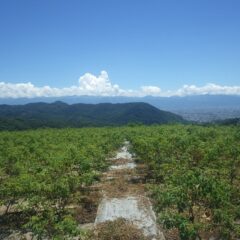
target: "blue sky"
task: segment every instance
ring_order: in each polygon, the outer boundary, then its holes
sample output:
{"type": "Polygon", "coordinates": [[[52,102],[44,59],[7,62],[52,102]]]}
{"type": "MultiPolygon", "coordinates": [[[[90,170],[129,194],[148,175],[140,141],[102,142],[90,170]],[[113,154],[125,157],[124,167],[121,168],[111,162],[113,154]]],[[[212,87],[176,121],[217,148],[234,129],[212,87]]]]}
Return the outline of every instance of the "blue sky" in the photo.
{"type": "Polygon", "coordinates": [[[65,87],[78,86],[80,76],[85,77],[83,81],[97,81],[96,87],[102,84],[113,85],[118,83],[120,89],[139,89],[143,86],[156,86],[164,91],[182,89],[183,85],[203,87],[210,83],[220,86],[240,86],[240,0],[234,0],[103,0],[38,0],[0,0],[0,81],[10,85],[0,88],[0,91],[6,91],[10,88],[22,88],[17,83],[23,83],[31,82],[32,87],[38,87],[49,86],[61,89],[65,87]],[[106,82],[99,80],[102,70],[107,71],[106,82]],[[90,80],[86,77],[85,73],[91,73],[90,80]]]}

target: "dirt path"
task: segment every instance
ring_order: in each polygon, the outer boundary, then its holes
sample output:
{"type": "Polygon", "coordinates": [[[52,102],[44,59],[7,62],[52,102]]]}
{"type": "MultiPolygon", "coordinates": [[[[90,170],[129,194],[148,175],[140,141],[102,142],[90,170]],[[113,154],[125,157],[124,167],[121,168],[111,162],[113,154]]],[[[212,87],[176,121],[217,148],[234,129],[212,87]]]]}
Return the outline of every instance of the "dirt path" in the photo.
{"type": "Polygon", "coordinates": [[[151,203],[144,191],[144,185],[142,180],[144,176],[139,174],[144,166],[136,165],[132,155],[128,152],[129,142],[125,142],[123,147],[117,153],[116,157],[110,160],[111,164],[109,171],[104,174],[102,181],[99,187],[101,189],[103,197],[99,205],[95,221],[95,225],[108,221],[112,221],[119,218],[123,218],[131,222],[139,229],[143,231],[144,235],[150,239],[156,239],[163,240],[165,239],[156,222],[156,217],[154,212],[153,212],[151,203]]]}

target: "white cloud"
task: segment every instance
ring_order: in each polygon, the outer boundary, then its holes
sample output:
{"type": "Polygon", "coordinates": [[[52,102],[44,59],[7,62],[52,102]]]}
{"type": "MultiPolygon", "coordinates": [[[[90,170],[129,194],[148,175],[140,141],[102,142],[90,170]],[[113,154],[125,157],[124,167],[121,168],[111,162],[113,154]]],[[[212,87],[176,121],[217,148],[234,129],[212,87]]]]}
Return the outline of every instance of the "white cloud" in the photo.
{"type": "Polygon", "coordinates": [[[10,83],[0,82],[0,98],[17,98],[26,97],[30,98],[37,97],[46,96],[44,97],[55,96],[60,96],[61,94],[61,90],[57,88],[52,88],[48,86],[40,87],[36,87],[31,83],[30,82],[26,83],[20,83],[14,84],[10,83]]]}
{"type": "Polygon", "coordinates": [[[108,74],[106,71],[101,71],[100,75],[98,76],[96,76],[90,73],[87,73],[80,77],[79,80],[79,90],[88,95],[118,95],[121,91],[121,90],[118,85],[112,85],[109,79],[108,74]]]}
{"type": "Polygon", "coordinates": [[[145,96],[149,95],[156,96],[181,96],[196,95],[211,94],[240,95],[240,86],[221,86],[216,84],[210,83],[200,87],[193,85],[185,85],[179,89],[175,91],[162,91],[160,87],[156,86],[144,86],[140,87],[140,90],[125,89],[121,89],[117,84],[112,84],[106,71],[101,71],[100,75],[96,76],[90,73],[85,74],[79,78],[79,83],[73,86],[62,88],[55,88],[47,86],[39,87],[34,86],[31,82],[23,83],[10,83],[0,82],[0,98],[19,98],[24,97],[28,98],[41,97],[49,97],[72,96],[88,95],[97,96],[145,96]]]}
{"type": "Polygon", "coordinates": [[[199,95],[208,94],[215,95],[219,94],[228,95],[240,95],[240,86],[221,86],[216,84],[210,83],[204,86],[200,87],[198,87],[194,85],[185,85],[181,88],[176,91],[177,92],[172,92],[173,95],[181,96],[192,95],[199,95]]]}
{"type": "Polygon", "coordinates": [[[143,94],[148,95],[156,96],[161,95],[161,88],[160,88],[156,86],[142,86],[141,89],[143,94]]]}

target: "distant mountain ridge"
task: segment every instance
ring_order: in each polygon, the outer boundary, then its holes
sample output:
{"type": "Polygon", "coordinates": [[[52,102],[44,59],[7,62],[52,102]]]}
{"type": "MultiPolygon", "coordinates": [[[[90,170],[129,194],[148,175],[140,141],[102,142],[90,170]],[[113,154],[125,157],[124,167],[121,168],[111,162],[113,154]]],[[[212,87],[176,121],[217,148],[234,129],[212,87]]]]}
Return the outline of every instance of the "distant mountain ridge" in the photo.
{"type": "Polygon", "coordinates": [[[16,105],[20,105],[39,102],[52,103],[57,101],[61,101],[69,104],[84,103],[88,104],[109,103],[120,103],[139,102],[143,102],[148,103],[152,105],[161,109],[167,110],[188,109],[214,108],[223,107],[240,107],[240,95],[207,95],[197,95],[178,97],[180,96],[164,97],[151,96],[139,97],[135,97],[113,96],[115,97],[107,96],[77,96],[55,97],[48,97],[26,98],[0,98],[0,104],[16,105]]]}
{"type": "Polygon", "coordinates": [[[109,103],[91,104],[81,104],[83,103],[69,105],[60,101],[52,103],[45,103],[41,102],[37,103],[31,103],[24,105],[0,105],[0,129],[3,130],[26,129],[44,127],[54,127],[58,128],[65,127],[101,126],[118,126],[131,123],[154,124],[161,124],[177,122],[184,122],[183,118],[175,114],[157,109],[149,104],[141,102],[133,103],[113,104],[109,103]]]}
{"type": "Polygon", "coordinates": [[[125,97],[121,96],[117,97],[101,96],[80,96],[58,97],[50,97],[28,98],[22,98],[14,99],[10,98],[0,99],[0,104],[20,105],[23,104],[41,102],[52,103],[56,101],[62,101],[69,104],[82,103],[90,104],[107,103],[120,103],[139,102],[143,102],[148,103],[162,110],[169,111],[180,115],[186,119],[194,121],[205,122],[228,119],[229,118],[240,118],[240,95],[207,95],[199,95],[180,97],[175,96],[171,97],[155,97],[151,96],[141,97],[125,97]]]}

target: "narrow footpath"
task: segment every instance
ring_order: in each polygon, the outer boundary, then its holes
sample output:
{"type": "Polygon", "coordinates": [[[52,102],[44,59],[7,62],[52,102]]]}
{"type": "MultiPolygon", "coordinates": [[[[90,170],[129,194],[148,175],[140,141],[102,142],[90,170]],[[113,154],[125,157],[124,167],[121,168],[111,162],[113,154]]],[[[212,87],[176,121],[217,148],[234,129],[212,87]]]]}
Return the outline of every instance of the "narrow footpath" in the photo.
{"type": "Polygon", "coordinates": [[[109,160],[111,165],[108,171],[104,175],[99,187],[102,192],[102,199],[99,204],[95,221],[95,225],[109,221],[113,221],[119,218],[122,218],[130,222],[143,232],[145,236],[152,240],[156,239],[161,240],[165,239],[156,222],[156,217],[152,207],[151,203],[144,190],[144,185],[143,181],[145,173],[144,166],[135,163],[132,155],[129,151],[129,142],[126,141],[121,149],[117,153],[115,157],[109,160]]]}

